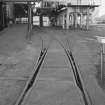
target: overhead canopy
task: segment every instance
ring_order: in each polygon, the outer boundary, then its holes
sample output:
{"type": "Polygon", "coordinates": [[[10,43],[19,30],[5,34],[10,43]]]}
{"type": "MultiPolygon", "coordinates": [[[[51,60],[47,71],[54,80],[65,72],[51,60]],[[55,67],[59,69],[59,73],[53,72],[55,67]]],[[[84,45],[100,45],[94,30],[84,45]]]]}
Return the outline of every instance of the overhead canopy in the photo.
{"type": "Polygon", "coordinates": [[[70,0],[0,0],[0,1],[13,2],[33,2],[37,1],[35,2],[40,1],[53,2],[63,2],[63,3],[67,1],[72,1],[70,0]]]}
{"type": "MultiPolygon", "coordinates": [[[[14,1],[12,2],[18,1],[22,1],[20,2],[27,1],[43,1],[41,0],[0,0],[1,1],[11,1],[9,2],[14,1]]],[[[52,1],[61,1],[59,0],[49,0],[52,1]]],[[[50,1],[48,0],[42,0],[45,1],[50,1]]],[[[62,1],[63,1],[64,0],[62,0],[62,1]]]]}
{"type": "Polygon", "coordinates": [[[0,0],[0,1],[9,2],[38,2],[42,1],[47,2],[57,2],[65,4],[71,3],[73,5],[100,5],[100,0],[0,0]]]}
{"type": "Polygon", "coordinates": [[[36,1],[42,1],[40,0],[0,0],[0,1],[9,2],[36,2],[34,1],[38,2],[36,1]]]}

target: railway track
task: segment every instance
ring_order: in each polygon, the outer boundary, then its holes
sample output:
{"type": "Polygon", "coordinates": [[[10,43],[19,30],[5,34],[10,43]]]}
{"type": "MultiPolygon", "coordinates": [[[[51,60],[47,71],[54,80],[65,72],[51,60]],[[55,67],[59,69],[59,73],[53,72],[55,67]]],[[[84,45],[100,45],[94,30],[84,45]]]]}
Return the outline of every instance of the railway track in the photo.
{"type": "MultiPolygon", "coordinates": [[[[81,54],[82,51],[76,53],[82,46],[81,43],[80,43],[73,44],[74,46],[71,45],[72,41],[73,41],[75,40],[71,36],[64,31],[52,30],[52,32],[48,30],[50,32],[45,32],[36,34],[37,36],[40,35],[40,39],[42,40],[42,47],[40,52],[39,47],[39,43],[35,35],[35,44],[31,44],[27,46],[23,49],[15,54],[8,57],[8,61],[4,62],[3,63],[1,59],[0,70],[0,95],[1,93],[0,100],[0,104],[5,105],[56,105],[93,105],[100,104],[104,105],[105,101],[104,103],[103,91],[100,92],[100,88],[99,88],[96,80],[94,83],[94,79],[90,74],[93,68],[88,68],[88,66],[85,71],[84,67],[85,69],[85,64],[89,62],[82,60],[83,64],[82,66],[81,61],[81,57],[83,53],[84,54],[87,55],[88,51],[86,50],[87,53],[84,52],[81,54]],[[59,39],[59,40],[55,41],[60,43],[56,46],[62,46],[59,50],[59,48],[54,51],[53,49],[47,48],[47,41],[43,34],[49,34],[49,36],[51,36],[55,33],[55,37],[59,39]],[[74,102],[79,99],[77,97],[76,99],[73,91],[77,88],[83,101],[83,104],[78,103],[78,104],[74,102]],[[61,52],[65,54],[67,58],[68,62],[68,65],[72,65],[69,68],[66,64],[62,66],[62,60],[66,58],[61,56],[64,56],[63,55],[59,56],[61,52]],[[53,65],[51,61],[50,64],[48,59],[53,60],[51,59],[56,59],[52,62],[56,62],[53,65]],[[79,62],[81,69],[80,71],[76,61],[76,60],[77,59],[79,62]],[[69,45],[69,41],[65,40],[68,36],[71,40],[69,45]],[[73,75],[73,83],[70,76],[72,73],[73,75]],[[33,103],[30,102],[29,98],[33,100],[33,103]],[[55,97],[59,101],[55,102],[55,97]],[[61,58],[63,58],[57,61],[57,60],[61,57],[61,58]],[[52,56],[53,54],[53,57],[49,57],[49,55],[52,56]],[[61,41],[61,39],[64,39],[64,41],[61,41]],[[78,55],[74,55],[72,54],[74,53],[78,55]],[[79,45],[76,46],[76,44],[79,44],[81,45],[79,45]],[[51,54],[46,54],[49,52],[51,54]],[[77,58],[75,59],[75,56],[77,56],[77,58]],[[73,47],[73,52],[72,51],[71,47],[72,49],[73,47]],[[90,70],[89,72],[87,71],[86,70],[90,70]],[[30,68],[34,70],[30,70],[30,69],[30,68]],[[64,50],[64,52],[61,51],[64,50]],[[36,56],[36,58],[33,57],[36,56]],[[37,53],[36,51],[37,48],[37,53]],[[40,55],[39,57],[37,56],[40,55]],[[23,58],[26,57],[25,59],[23,58]],[[32,60],[35,59],[34,61],[32,60]],[[85,77],[86,74],[86,79],[85,77]],[[74,96],[74,101],[73,99],[74,96]],[[44,102],[47,101],[46,103],[44,102]]],[[[78,41],[78,37],[75,41],[78,41]]],[[[83,47],[82,50],[85,50],[83,47]]],[[[78,92],[75,93],[78,94],[78,92]]],[[[90,61],[89,64],[91,63],[90,61]]]]}
{"type": "Polygon", "coordinates": [[[58,40],[57,40],[64,50],[69,60],[70,64],[72,68],[73,73],[77,87],[79,88],[82,94],[82,95],[85,105],[93,105],[92,102],[92,100],[91,100],[89,95],[85,87],[85,85],[82,78],[79,67],[72,53],[70,43],[67,38],[66,40],[67,44],[65,45],[67,46],[63,45],[63,43],[58,40]]]}
{"type": "MultiPolygon", "coordinates": [[[[50,45],[52,41],[51,42],[52,38],[49,42],[48,44],[47,42],[47,47],[44,47],[44,42],[42,39],[42,49],[40,53],[40,55],[38,59],[36,65],[34,62],[33,67],[33,72],[26,84],[25,89],[24,87],[23,91],[16,102],[15,105],[25,105],[24,102],[25,98],[27,98],[31,93],[31,92],[35,87],[35,85],[38,79],[40,73],[40,69],[45,59],[50,45]]],[[[75,60],[71,50],[70,47],[69,42],[67,39],[68,48],[61,43],[63,42],[61,42],[58,40],[57,40],[64,50],[69,60],[73,73],[74,79],[75,77],[75,82],[77,86],[80,90],[84,101],[84,105],[93,105],[91,100],[87,92],[82,79],[78,66],[75,60]]]]}
{"type": "MultiPolygon", "coordinates": [[[[31,92],[33,88],[33,84],[36,84],[36,82],[38,78],[39,72],[40,74],[40,69],[44,61],[46,55],[48,51],[48,49],[49,47],[46,48],[42,47],[42,51],[41,49],[40,55],[39,57],[36,66],[34,63],[33,70],[33,76],[32,74],[28,81],[22,93],[18,99],[15,105],[24,105],[23,102],[25,97],[27,97],[31,92]]],[[[82,80],[80,72],[73,56],[72,52],[71,52],[69,43],[67,40],[68,46],[68,48],[67,48],[58,40],[57,40],[59,43],[63,48],[69,60],[73,73],[75,80],[77,86],[80,90],[81,91],[84,102],[85,105],[92,105],[92,103],[90,99],[83,83],[83,80],[82,80]]]]}
{"type": "Polygon", "coordinates": [[[37,77],[40,71],[40,68],[44,60],[46,55],[47,55],[47,52],[52,41],[53,41],[52,36],[46,45],[46,43],[43,43],[46,41],[40,36],[39,36],[42,42],[42,46],[39,57],[37,61],[38,62],[33,61],[32,70],[32,74],[31,72],[32,76],[31,74],[21,94],[15,104],[16,105],[22,105],[22,103],[25,98],[25,96],[26,98],[32,89],[33,87],[33,84],[35,84],[37,80],[37,77]]]}
{"type": "Polygon", "coordinates": [[[41,51],[40,55],[38,61],[38,62],[36,66],[34,64],[33,70],[34,68],[34,72],[32,76],[31,76],[26,84],[26,85],[22,93],[17,101],[15,105],[21,105],[26,95],[27,93],[28,95],[29,90],[32,88],[33,84],[34,83],[35,83],[37,79],[36,78],[39,72],[40,68],[47,53],[47,49],[46,48],[42,50],[41,51]]]}

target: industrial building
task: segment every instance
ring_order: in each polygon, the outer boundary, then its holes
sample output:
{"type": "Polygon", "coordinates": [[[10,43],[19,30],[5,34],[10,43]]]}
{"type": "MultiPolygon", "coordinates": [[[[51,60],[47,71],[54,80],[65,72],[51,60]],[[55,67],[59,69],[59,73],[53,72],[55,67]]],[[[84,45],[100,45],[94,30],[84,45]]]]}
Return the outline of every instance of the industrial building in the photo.
{"type": "Polygon", "coordinates": [[[105,24],[96,24],[96,17],[98,17],[100,5],[102,5],[101,0],[0,0],[0,105],[105,105],[105,24]]]}
{"type": "Polygon", "coordinates": [[[1,14],[3,20],[1,24],[7,24],[12,23],[10,24],[20,23],[29,23],[30,21],[30,24],[38,25],[43,26],[43,23],[45,26],[49,26],[53,25],[56,26],[60,26],[64,29],[77,28],[84,28],[88,29],[89,25],[94,21],[94,14],[97,8],[100,4],[100,1],[98,0],[85,0],[85,2],[82,0],[74,0],[76,1],[70,0],[45,0],[41,1],[27,0],[2,0],[1,3],[2,6],[1,7],[2,9],[1,10],[3,14],[3,15],[1,14]]]}

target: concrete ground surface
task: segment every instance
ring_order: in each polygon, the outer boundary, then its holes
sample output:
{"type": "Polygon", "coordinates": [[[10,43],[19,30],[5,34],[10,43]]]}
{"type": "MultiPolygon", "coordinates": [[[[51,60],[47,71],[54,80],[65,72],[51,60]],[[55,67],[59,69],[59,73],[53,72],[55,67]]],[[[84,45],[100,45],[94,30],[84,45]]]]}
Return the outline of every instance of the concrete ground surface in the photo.
{"type": "Polygon", "coordinates": [[[41,68],[40,72],[38,76],[38,80],[34,86],[28,97],[24,100],[23,105],[70,105],[68,104],[75,105],[84,105],[84,103],[81,94],[79,90],[76,86],[74,82],[72,73],[71,68],[69,65],[69,61],[68,63],[67,58],[64,51],[60,45],[55,41],[53,41],[47,54],[47,56],[41,68]]]}
{"type": "Polygon", "coordinates": [[[6,29],[2,32],[0,32],[0,105],[15,105],[15,103],[17,99],[21,93],[29,77],[32,73],[32,67],[33,61],[37,62],[38,57],[40,53],[40,49],[42,48],[42,38],[43,40],[43,47],[44,47],[48,46],[49,42],[52,42],[45,60],[41,68],[40,74],[38,76],[38,80],[34,88],[30,93],[28,97],[23,101],[24,105],[84,105],[83,99],[81,93],[77,87],[75,83],[71,67],[63,49],[57,40],[60,40],[65,46],[67,45],[66,40],[69,40],[71,49],[75,58],[76,62],[79,66],[83,81],[84,81],[85,88],[87,91],[92,101],[92,105],[105,105],[105,94],[103,89],[101,88],[96,79],[97,71],[96,65],[100,64],[99,63],[99,43],[97,43],[95,35],[96,36],[104,36],[105,28],[104,26],[97,26],[91,27],[90,31],[78,30],[63,30],[59,28],[42,28],[34,27],[33,30],[31,38],[31,42],[29,44],[26,40],[27,25],[21,24],[22,25],[18,24],[19,25],[14,25],[6,29]]]}

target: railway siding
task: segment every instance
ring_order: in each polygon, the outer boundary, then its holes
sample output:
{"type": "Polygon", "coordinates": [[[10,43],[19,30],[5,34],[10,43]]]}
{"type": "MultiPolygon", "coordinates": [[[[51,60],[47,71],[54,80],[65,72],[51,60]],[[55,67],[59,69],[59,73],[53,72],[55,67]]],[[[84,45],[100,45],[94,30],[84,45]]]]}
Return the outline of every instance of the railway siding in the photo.
{"type": "MultiPolygon", "coordinates": [[[[30,78],[28,78],[31,73],[31,69],[28,69],[32,66],[32,62],[35,54],[35,59],[37,60],[40,50],[39,38],[36,37],[42,36],[43,39],[44,37],[44,41],[45,47],[49,42],[48,40],[50,36],[57,36],[58,39],[65,39],[67,38],[71,40],[73,54],[78,62],[81,70],[83,79],[85,83],[85,85],[88,91],[93,103],[93,105],[104,105],[105,103],[105,95],[104,91],[100,88],[95,77],[96,72],[96,68],[94,67],[96,56],[93,54],[96,54],[96,47],[97,47],[95,43],[85,40],[84,40],[87,36],[91,38],[91,37],[96,35],[97,31],[96,29],[95,32],[91,31],[86,32],[78,31],[61,30],[46,28],[40,30],[40,29],[36,31],[36,28],[32,38],[32,43],[28,44],[24,41],[25,37],[24,27],[20,25],[12,27],[10,27],[7,31],[5,30],[3,34],[0,38],[0,104],[5,105],[14,105],[17,99],[24,88],[26,81],[30,78]],[[24,34],[19,34],[22,32],[24,34]],[[46,33],[48,35],[45,37],[46,33]]],[[[43,105],[43,103],[50,105],[57,105],[61,104],[68,105],[68,103],[72,103],[72,105],[78,105],[77,102],[81,102],[80,105],[84,104],[81,94],[75,84],[72,75],[71,71],[70,73],[71,68],[67,59],[62,48],[61,47],[57,42],[54,42],[48,52],[48,54],[45,60],[41,69],[40,75],[34,90],[31,93],[28,100],[27,101],[27,97],[24,101],[28,105],[32,104],[33,105],[36,103],[38,105],[43,105]]],[[[98,34],[100,34],[101,30],[98,34]]],[[[104,34],[104,30],[103,33],[101,34],[104,34]]]]}
{"type": "Polygon", "coordinates": [[[68,60],[63,49],[59,44],[58,42],[54,41],[51,45],[50,49],[48,51],[47,55],[41,68],[40,73],[38,76],[37,81],[33,86],[33,88],[23,102],[22,105],[35,105],[33,104],[40,105],[38,104],[43,105],[58,105],[62,104],[69,105],[67,104],[78,105],[84,105],[84,102],[82,98],[81,94],[79,90],[75,84],[74,80],[73,79],[73,75],[71,71],[71,66],[68,64],[68,60]],[[59,49],[59,51],[56,50],[59,49]]]}

